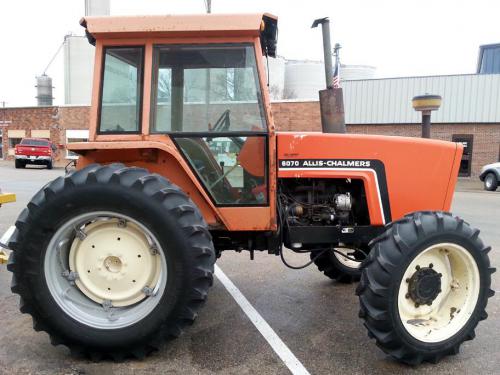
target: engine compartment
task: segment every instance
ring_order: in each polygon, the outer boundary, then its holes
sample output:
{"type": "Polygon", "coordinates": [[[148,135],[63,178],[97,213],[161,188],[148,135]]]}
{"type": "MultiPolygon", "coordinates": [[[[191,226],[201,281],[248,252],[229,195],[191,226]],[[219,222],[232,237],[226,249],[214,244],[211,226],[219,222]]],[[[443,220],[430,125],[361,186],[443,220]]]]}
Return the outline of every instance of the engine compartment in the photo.
{"type": "Polygon", "coordinates": [[[312,225],[339,226],[358,226],[370,224],[363,181],[355,179],[334,179],[286,178],[279,181],[278,197],[282,216],[285,221],[283,224],[287,226],[308,226],[312,225]]]}

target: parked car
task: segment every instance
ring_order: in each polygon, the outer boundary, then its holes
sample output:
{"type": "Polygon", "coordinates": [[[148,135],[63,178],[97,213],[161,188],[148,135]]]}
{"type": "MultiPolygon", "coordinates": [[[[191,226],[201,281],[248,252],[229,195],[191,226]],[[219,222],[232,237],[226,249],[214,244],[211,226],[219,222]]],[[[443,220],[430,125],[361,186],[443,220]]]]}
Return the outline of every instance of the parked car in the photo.
{"type": "Polygon", "coordinates": [[[490,191],[495,191],[500,183],[500,161],[495,163],[489,164],[482,167],[480,177],[479,175],[480,180],[484,182],[484,189],[490,191]]]}
{"type": "Polygon", "coordinates": [[[26,164],[46,165],[48,169],[52,169],[55,153],[57,149],[55,145],[47,139],[35,138],[23,138],[20,143],[15,146],[15,168],[25,168],[26,164]]]}

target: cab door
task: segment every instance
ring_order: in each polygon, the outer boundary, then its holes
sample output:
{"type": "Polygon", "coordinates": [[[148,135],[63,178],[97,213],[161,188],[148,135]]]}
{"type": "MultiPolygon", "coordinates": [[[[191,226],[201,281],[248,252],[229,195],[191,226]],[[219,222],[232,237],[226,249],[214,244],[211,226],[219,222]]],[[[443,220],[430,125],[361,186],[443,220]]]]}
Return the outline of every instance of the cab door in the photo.
{"type": "Polygon", "coordinates": [[[272,229],[275,225],[274,203],[271,204],[269,177],[269,145],[268,118],[265,108],[254,43],[191,45],[154,45],[153,50],[153,77],[150,133],[166,134],[171,138],[213,202],[232,230],[259,230],[272,229]]]}

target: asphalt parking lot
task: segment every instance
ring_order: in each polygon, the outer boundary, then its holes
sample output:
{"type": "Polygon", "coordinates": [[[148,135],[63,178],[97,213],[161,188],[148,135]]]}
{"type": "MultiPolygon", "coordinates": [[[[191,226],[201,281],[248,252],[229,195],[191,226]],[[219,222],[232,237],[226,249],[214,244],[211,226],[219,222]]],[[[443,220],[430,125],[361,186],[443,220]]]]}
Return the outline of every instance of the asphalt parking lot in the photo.
{"type": "MultiPolygon", "coordinates": [[[[489,319],[478,325],[476,340],[465,342],[458,356],[448,357],[436,365],[426,364],[413,368],[399,364],[387,358],[367,336],[358,316],[358,302],[354,292],[355,286],[338,284],[327,279],[314,266],[298,271],[286,268],[277,257],[257,252],[255,261],[250,261],[247,253],[226,252],[217,264],[300,362],[312,374],[398,374],[403,373],[436,374],[500,374],[500,306],[499,293],[490,299],[488,307],[489,319]]],[[[185,374],[251,374],[287,374],[289,370],[221,282],[216,278],[207,303],[195,324],[178,339],[170,343],[157,353],[141,361],[129,360],[123,363],[103,362],[98,363],[70,358],[67,348],[51,346],[47,334],[33,331],[30,317],[18,312],[18,296],[10,293],[10,275],[4,267],[0,267],[0,374],[148,374],[152,373],[185,374]]],[[[483,241],[493,247],[490,255],[493,266],[499,267],[500,259],[500,192],[492,193],[467,188],[456,193],[452,211],[480,229],[483,241]]],[[[35,168],[15,170],[12,165],[3,163],[0,167],[0,186],[2,190],[17,193],[18,202],[0,207],[0,234],[14,223],[18,214],[37,190],[47,182],[64,173],[61,169],[48,170],[35,168]]],[[[289,254],[290,263],[304,264],[309,257],[289,254]]],[[[497,272],[493,277],[493,289],[498,291],[500,280],[497,272]]]]}

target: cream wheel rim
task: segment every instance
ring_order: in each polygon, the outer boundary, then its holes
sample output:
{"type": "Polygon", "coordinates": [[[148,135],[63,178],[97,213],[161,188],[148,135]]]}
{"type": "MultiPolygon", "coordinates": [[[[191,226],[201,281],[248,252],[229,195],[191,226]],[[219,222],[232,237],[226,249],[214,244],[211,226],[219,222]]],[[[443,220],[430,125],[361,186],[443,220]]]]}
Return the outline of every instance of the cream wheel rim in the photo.
{"type": "Polygon", "coordinates": [[[338,261],[343,265],[349,268],[355,269],[359,269],[360,265],[361,265],[361,261],[353,260],[348,258],[354,258],[356,250],[354,249],[344,247],[335,248],[336,251],[333,251],[333,254],[338,261]],[[345,255],[347,256],[340,255],[342,254],[337,253],[337,251],[345,255]]]}
{"type": "Polygon", "coordinates": [[[440,243],[429,247],[416,256],[407,268],[402,279],[398,294],[398,312],[403,325],[407,332],[416,339],[423,342],[434,343],[446,340],[458,333],[468,322],[476,307],[480,290],[480,274],[476,263],[470,252],[460,245],[452,243],[440,243]]]}
{"type": "Polygon", "coordinates": [[[136,224],[117,219],[93,222],[85,227],[85,235],[75,238],[71,247],[69,255],[69,264],[70,270],[77,273],[79,277],[75,281],[78,287],[87,297],[101,304],[105,301],[111,302],[113,306],[130,306],[145,298],[156,285],[160,274],[160,258],[154,245],[149,243],[147,238],[136,224]]]}
{"type": "Polygon", "coordinates": [[[44,274],[47,285],[52,297],[61,310],[79,323],[98,329],[118,329],[133,325],[147,317],[157,307],[165,292],[168,278],[166,254],[153,232],[140,222],[126,215],[108,211],[95,211],[82,214],[68,219],[56,230],[46,249],[44,263],[44,274]]]}

